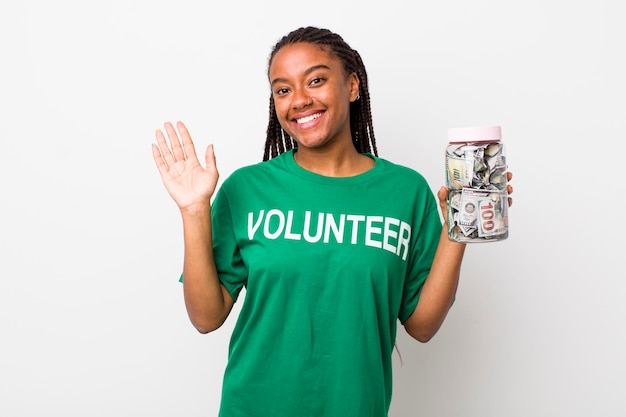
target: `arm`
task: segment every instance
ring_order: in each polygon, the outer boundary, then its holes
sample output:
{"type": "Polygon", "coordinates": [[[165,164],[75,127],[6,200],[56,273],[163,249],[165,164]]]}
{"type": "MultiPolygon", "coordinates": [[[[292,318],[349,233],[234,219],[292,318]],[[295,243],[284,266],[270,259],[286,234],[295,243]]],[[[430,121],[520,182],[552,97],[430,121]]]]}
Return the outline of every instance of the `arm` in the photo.
{"type": "MultiPolygon", "coordinates": [[[[461,266],[466,244],[451,241],[448,237],[447,216],[447,187],[442,187],[438,193],[440,207],[444,220],[439,242],[430,271],[422,289],[418,303],[412,315],[403,323],[407,332],[414,338],[422,342],[427,342],[436,334],[443,322],[454,300],[458,285],[461,266]]],[[[512,185],[507,185],[507,191],[510,195],[513,191],[512,185]]],[[[512,175],[509,171],[506,176],[508,181],[512,180],[512,175]]],[[[513,203],[509,196],[508,202],[509,206],[513,203]]]]}
{"type": "Polygon", "coordinates": [[[427,342],[436,334],[443,322],[451,306],[455,296],[459,279],[461,265],[466,244],[449,241],[447,234],[447,226],[444,221],[443,227],[431,269],[422,289],[419,301],[413,313],[404,323],[406,331],[414,338],[421,342],[427,342]]]}
{"type": "Polygon", "coordinates": [[[228,316],[234,303],[233,299],[219,280],[213,256],[210,206],[207,210],[182,210],[184,244],[183,289],[186,308],[190,319],[195,328],[202,333],[207,333],[217,329],[222,325],[228,316]]]}
{"type": "Polygon", "coordinates": [[[183,287],[186,308],[192,324],[202,333],[207,333],[220,327],[228,316],[233,306],[233,300],[219,281],[213,256],[212,241],[211,210],[210,202],[219,177],[212,145],[208,145],[205,156],[206,169],[201,166],[197,158],[192,140],[182,121],[176,124],[182,140],[182,145],[177,133],[172,124],[168,122],[165,126],[170,145],[168,145],[161,130],[156,131],[157,144],[152,147],[153,156],[165,187],[180,209],[183,221],[184,247],[183,287]]]}

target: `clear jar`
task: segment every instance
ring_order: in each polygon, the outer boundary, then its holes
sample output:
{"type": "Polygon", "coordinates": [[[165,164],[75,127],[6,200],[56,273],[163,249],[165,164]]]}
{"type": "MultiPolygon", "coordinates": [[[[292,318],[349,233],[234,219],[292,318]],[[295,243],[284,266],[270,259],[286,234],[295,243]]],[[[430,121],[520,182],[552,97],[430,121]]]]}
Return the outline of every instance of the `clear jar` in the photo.
{"type": "Polygon", "coordinates": [[[507,169],[504,145],[501,141],[501,126],[490,126],[488,127],[449,128],[448,135],[449,143],[446,150],[446,184],[449,190],[447,199],[448,207],[448,238],[453,241],[467,243],[500,241],[508,238],[508,212],[507,169]]]}

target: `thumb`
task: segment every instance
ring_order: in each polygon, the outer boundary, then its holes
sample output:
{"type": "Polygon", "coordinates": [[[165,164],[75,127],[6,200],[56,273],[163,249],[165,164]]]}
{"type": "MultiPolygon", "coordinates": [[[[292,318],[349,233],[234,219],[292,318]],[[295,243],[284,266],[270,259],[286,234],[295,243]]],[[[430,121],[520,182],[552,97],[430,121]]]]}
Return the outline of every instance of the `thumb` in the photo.
{"type": "Polygon", "coordinates": [[[437,194],[439,201],[440,205],[444,206],[446,203],[447,199],[448,189],[446,186],[441,186],[437,194]]]}
{"type": "Polygon", "coordinates": [[[447,202],[448,188],[445,186],[441,186],[437,193],[438,200],[439,198],[439,203],[441,214],[443,218],[444,222],[447,222],[448,212],[447,202]]]}

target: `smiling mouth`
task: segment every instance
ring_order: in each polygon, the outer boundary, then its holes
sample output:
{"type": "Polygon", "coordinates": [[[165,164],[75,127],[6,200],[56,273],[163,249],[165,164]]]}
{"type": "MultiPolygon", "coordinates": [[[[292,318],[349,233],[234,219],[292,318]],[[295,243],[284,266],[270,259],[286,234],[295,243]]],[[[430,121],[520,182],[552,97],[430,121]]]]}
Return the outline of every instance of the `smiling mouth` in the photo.
{"type": "Polygon", "coordinates": [[[301,118],[296,119],[296,121],[298,124],[302,124],[310,122],[320,117],[321,115],[321,113],[317,113],[315,114],[301,118]]]}

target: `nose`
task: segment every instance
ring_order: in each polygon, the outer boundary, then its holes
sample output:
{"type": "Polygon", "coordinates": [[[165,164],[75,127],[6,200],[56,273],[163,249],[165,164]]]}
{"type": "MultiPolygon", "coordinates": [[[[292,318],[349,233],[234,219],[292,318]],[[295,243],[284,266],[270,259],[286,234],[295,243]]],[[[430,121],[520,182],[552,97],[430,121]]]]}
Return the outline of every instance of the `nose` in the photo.
{"type": "Polygon", "coordinates": [[[294,92],[294,93],[292,105],[294,109],[297,109],[304,108],[312,104],[313,100],[312,99],[305,90],[301,89],[298,90],[294,92]]]}

